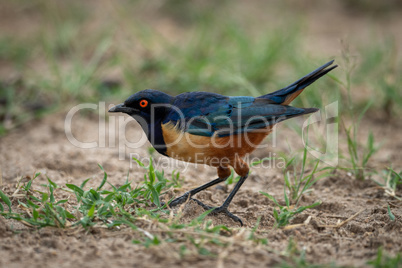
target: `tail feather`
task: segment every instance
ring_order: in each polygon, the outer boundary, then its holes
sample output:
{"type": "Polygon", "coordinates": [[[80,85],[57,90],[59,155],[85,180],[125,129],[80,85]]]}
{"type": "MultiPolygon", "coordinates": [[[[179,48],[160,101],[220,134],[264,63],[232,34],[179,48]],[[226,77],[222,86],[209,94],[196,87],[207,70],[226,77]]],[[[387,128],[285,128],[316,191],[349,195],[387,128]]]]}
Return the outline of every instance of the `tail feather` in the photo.
{"type": "Polygon", "coordinates": [[[304,110],[303,114],[308,114],[317,112],[319,109],[317,108],[303,108],[304,110]]]}
{"type": "Polygon", "coordinates": [[[279,104],[287,105],[293,101],[305,88],[330,71],[337,67],[337,65],[327,68],[329,66],[335,61],[332,60],[300,79],[290,85],[286,87],[276,91],[259,97],[260,98],[264,98],[269,99],[279,104]]]}
{"type": "MultiPolygon", "coordinates": [[[[304,110],[300,113],[297,113],[280,117],[275,120],[275,124],[292,118],[308,114],[313,113],[318,111],[320,109],[314,108],[297,108],[304,110]]],[[[287,107],[291,107],[293,106],[289,106],[287,107]]]]}
{"type": "Polygon", "coordinates": [[[317,108],[299,108],[297,109],[301,109],[303,110],[302,113],[290,115],[285,117],[284,121],[285,120],[290,119],[290,118],[297,117],[299,116],[308,114],[317,112],[318,111],[320,110],[317,108]]]}

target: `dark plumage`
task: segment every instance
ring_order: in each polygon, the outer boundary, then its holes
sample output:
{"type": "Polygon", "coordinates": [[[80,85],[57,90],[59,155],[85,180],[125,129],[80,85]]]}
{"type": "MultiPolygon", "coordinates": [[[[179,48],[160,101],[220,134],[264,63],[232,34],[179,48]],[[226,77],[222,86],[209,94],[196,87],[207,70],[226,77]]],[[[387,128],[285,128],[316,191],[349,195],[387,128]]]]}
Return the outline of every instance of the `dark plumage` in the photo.
{"type": "MultiPolygon", "coordinates": [[[[236,193],[247,177],[250,169],[242,159],[247,154],[252,152],[255,148],[271,131],[273,126],[277,123],[287,119],[317,111],[317,108],[297,108],[288,105],[309,85],[338,66],[328,67],[334,62],[331,61],[283,89],[256,98],[247,96],[235,97],[229,97],[214,93],[202,92],[190,92],[181,94],[174,97],[160,91],[148,89],[139,92],[131,96],[123,103],[111,108],[108,112],[123,112],[135,118],[141,125],[151,143],[160,154],[189,162],[208,164],[217,168],[218,178],[206,184],[188,192],[172,201],[169,206],[174,206],[184,202],[200,191],[225,180],[231,174],[229,166],[232,166],[241,177],[234,189],[222,206],[214,209],[213,213],[224,213],[241,224],[243,223],[238,217],[229,212],[227,208],[236,193]]],[[[207,209],[212,208],[193,198],[200,205],[207,209]]]]}

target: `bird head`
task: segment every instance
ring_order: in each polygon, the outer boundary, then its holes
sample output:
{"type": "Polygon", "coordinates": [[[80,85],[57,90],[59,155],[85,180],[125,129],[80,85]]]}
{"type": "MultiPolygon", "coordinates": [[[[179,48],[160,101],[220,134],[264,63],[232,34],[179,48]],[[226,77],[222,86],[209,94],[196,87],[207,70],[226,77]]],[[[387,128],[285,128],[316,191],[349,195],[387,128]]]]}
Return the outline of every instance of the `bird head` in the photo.
{"type": "Polygon", "coordinates": [[[108,110],[111,112],[120,112],[125,113],[135,118],[141,117],[143,119],[148,123],[151,123],[151,118],[156,119],[161,116],[166,114],[166,110],[169,109],[169,106],[173,99],[173,97],[167,94],[160,91],[150,89],[146,89],[130,96],[125,102],[117,105],[108,110]]]}

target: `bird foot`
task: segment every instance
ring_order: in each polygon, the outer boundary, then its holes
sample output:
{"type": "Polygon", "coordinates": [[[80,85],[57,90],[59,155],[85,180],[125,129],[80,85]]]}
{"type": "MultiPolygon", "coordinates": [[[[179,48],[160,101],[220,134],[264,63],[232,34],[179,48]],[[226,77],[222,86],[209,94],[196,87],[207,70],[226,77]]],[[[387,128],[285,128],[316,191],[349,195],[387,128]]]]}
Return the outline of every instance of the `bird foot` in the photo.
{"type": "MultiPolygon", "coordinates": [[[[228,211],[227,207],[219,206],[221,207],[214,207],[206,205],[200,201],[194,198],[191,198],[191,192],[187,192],[181,196],[176,198],[172,201],[169,203],[169,207],[173,207],[181,204],[184,203],[189,200],[193,200],[200,206],[206,210],[214,209],[213,210],[210,214],[213,215],[217,215],[218,213],[222,213],[229,217],[240,224],[243,227],[243,223],[241,219],[235,215],[228,211]]],[[[166,204],[162,201],[161,206],[163,206],[166,204]]]]}
{"type": "Polygon", "coordinates": [[[211,215],[217,215],[218,213],[222,213],[237,222],[242,226],[243,226],[243,223],[241,219],[235,215],[228,211],[227,207],[219,206],[221,207],[214,207],[206,205],[200,201],[196,199],[192,198],[191,200],[194,200],[195,202],[206,210],[214,209],[213,210],[210,214],[211,215]]]}

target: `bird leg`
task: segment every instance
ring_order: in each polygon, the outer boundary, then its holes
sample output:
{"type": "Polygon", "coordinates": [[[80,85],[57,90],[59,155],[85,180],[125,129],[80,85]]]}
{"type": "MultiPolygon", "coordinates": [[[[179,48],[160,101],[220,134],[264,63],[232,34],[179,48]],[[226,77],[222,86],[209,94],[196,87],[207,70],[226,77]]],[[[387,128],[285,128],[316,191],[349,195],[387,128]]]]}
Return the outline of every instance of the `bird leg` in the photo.
{"type": "MultiPolygon", "coordinates": [[[[171,202],[170,202],[169,206],[172,207],[176,206],[185,202],[189,199],[191,199],[191,197],[197,193],[210,187],[221,182],[222,182],[227,178],[221,179],[222,178],[218,178],[214,180],[201,186],[187,192],[181,196],[176,198],[171,202]]],[[[201,201],[196,200],[199,202],[201,201]]]]}
{"type": "Polygon", "coordinates": [[[176,206],[185,202],[190,199],[195,201],[195,202],[206,210],[214,209],[211,213],[212,215],[222,213],[233,219],[234,221],[239,222],[242,227],[243,223],[241,219],[228,211],[228,207],[236,194],[240,188],[247,178],[249,173],[249,167],[244,161],[239,159],[234,166],[236,173],[243,175],[239,180],[232,191],[224,202],[220,207],[213,207],[206,205],[200,201],[191,197],[197,193],[210,187],[214,185],[224,181],[229,177],[231,173],[230,169],[226,166],[222,166],[218,167],[218,173],[219,177],[212,181],[199,187],[187,192],[181,196],[173,200],[169,205],[171,207],[176,206]]]}
{"type": "Polygon", "coordinates": [[[181,196],[175,199],[170,203],[170,207],[176,206],[185,202],[190,199],[193,195],[214,185],[224,181],[231,175],[231,171],[229,167],[226,165],[221,165],[217,167],[218,178],[212,181],[192,190],[187,192],[181,196]]]}
{"type": "Polygon", "coordinates": [[[245,176],[241,177],[237,183],[232,191],[224,202],[220,207],[214,207],[208,206],[204,204],[200,201],[196,199],[192,199],[195,201],[202,207],[206,210],[214,209],[211,213],[212,215],[220,213],[222,213],[233,219],[234,221],[239,222],[242,227],[243,223],[241,219],[230,212],[228,211],[228,207],[230,204],[235,195],[238,191],[247,178],[248,174],[245,176]]]}

